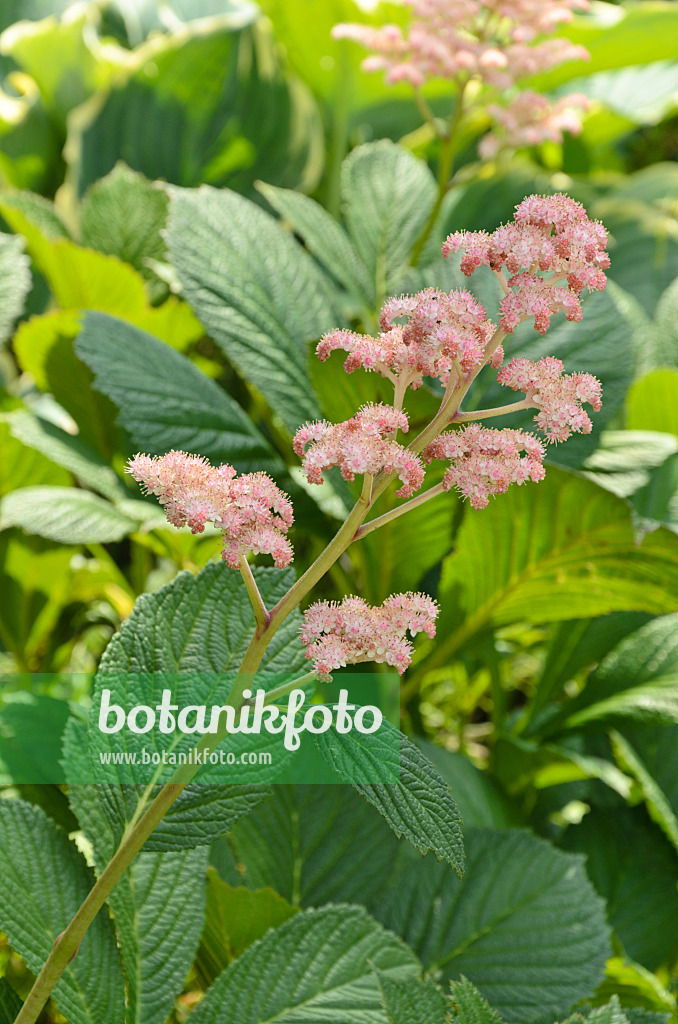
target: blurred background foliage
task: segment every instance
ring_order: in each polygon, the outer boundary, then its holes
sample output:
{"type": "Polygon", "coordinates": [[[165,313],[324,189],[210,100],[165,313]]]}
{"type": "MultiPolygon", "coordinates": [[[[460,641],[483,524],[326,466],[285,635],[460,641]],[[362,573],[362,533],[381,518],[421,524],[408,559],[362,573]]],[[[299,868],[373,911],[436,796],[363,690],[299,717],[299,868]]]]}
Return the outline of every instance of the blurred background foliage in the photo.
{"type": "MultiPolygon", "coordinates": [[[[384,295],[428,285],[470,287],[492,309],[498,297],[481,273],[466,283],[432,243],[413,264],[409,256],[430,209],[436,148],[408,90],[361,73],[358,49],[329,36],[339,20],[405,21],[404,7],[347,0],[99,0],[68,5],[64,0],[5,0],[0,7],[0,627],[0,782],[9,786],[25,733],[53,736],[55,697],[87,704],[89,676],[112,634],[133,609],[135,598],[218,556],[219,536],[175,531],[121,472],[130,453],[185,448],[245,468],[266,468],[293,497],[300,530],[294,539],[298,572],[327,544],[352,495],[341,479],[309,490],[291,453],[291,433],[307,417],[347,418],[360,403],[386,396],[382,379],[341,373],[339,355],[320,365],[307,345],[337,323],[370,329],[384,295]],[[201,185],[222,189],[218,198],[180,191],[201,185]]],[[[604,383],[605,404],[592,433],[553,451],[546,483],[512,491],[479,513],[448,496],[394,523],[354,547],[323,584],[327,597],[357,591],[375,603],[395,590],[423,587],[441,599],[438,642],[422,645],[403,685],[403,727],[421,737],[473,826],[526,826],[587,857],[592,882],[606,899],[618,946],[599,1000],[621,992],[627,1005],[675,1014],[678,953],[678,241],[678,4],[663,0],[597,1],[561,31],[591,51],[590,63],[572,62],[529,83],[555,97],[576,89],[592,99],[581,134],[479,164],[476,143],[488,126],[481,113],[464,128],[455,186],[435,230],[495,228],[528,193],[567,190],[610,230],[611,286],[586,300],[583,324],[557,322],[543,340],[525,325],[510,338],[509,354],[558,355],[568,368],[593,371],[604,383]]],[[[31,794],[68,828],[68,810],[56,786],[31,794]]],[[[413,395],[412,420],[425,423],[437,405],[432,388],[413,395]]],[[[435,112],[450,108],[449,89],[441,82],[426,88],[435,112]]],[[[480,384],[469,405],[495,404],[500,390],[480,384]]],[[[0,973],[21,970],[0,943],[0,973]]]]}

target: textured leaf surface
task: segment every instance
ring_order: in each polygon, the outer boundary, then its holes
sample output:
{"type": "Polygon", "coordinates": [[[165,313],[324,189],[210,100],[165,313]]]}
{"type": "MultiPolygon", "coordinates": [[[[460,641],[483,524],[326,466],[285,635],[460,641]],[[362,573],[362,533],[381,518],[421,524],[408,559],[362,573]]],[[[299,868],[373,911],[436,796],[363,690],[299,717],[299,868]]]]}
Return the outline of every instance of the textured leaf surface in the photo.
{"type": "Polygon", "coordinates": [[[370,905],[383,893],[390,877],[398,850],[397,840],[381,817],[348,786],[275,786],[272,795],[233,826],[229,839],[237,861],[245,867],[243,882],[253,890],[271,886],[293,905],[308,907],[330,902],[352,902],[370,905]]]}
{"type": "Polygon", "coordinates": [[[307,373],[308,343],[317,341],[335,322],[326,280],[308,255],[274,219],[250,201],[234,193],[202,187],[197,190],[172,189],[168,241],[170,255],[187,300],[211,336],[221,345],[230,360],[245,378],[257,387],[290,429],[319,414],[307,373]]]}
{"type": "Polygon", "coordinates": [[[218,979],[194,1013],[195,1024],[294,1024],[344,1024],[350,1014],[351,1024],[386,1024],[377,986],[369,965],[397,978],[417,975],[419,968],[413,953],[394,936],[385,931],[359,907],[331,906],[317,911],[311,910],[298,914],[250,948],[218,979]]]}
{"type": "Polygon", "coordinates": [[[368,304],[374,299],[374,283],[357,250],[344,229],[321,205],[309,197],[294,191],[261,184],[259,189],[271,205],[291,226],[294,231],[302,238],[309,250],[338,282],[361,301],[368,304]]]}
{"type": "Polygon", "coordinates": [[[395,885],[389,902],[376,914],[385,926],[399,933],[415,951],[428,970],[440,971],[443,977],[457,979],[464,974],[506,1021],[525,1021],[556,1017],[593,991],[601,978],[610,946],[603,902],[595,895],[580,858],[564,854],[526,832],[470,831],[467,835],[467,871],[460,882],[447,865],[428,863],[425,870],[417,863],[395,885]]]}
{"type": "Polygon", "coordinates": [[[387,140],[356,147],[344,163],[342,169],[341,186],[345,217],[351,238],[367,269],[374,287],[373,297],[378,307],[387,296],[397,292],[409,267],[411,250],[425,227],[436,198],[436,185],[427,165],[403,148],[387,140]]]}
{"type": "Polygon", "coordinates": [[[207,909],[199,956],[199,969],[209,984],[253,943],[264,936],[269,930],[282,924],[299,911],[272,889],[249,890],[243,887],[233,887],[224,882],[212,867],[208,872],[207,909]]]}
{"type": "Polygon", "coordinates": [[[151,335],[122,321],[103,314],[89,313],[75,344],[76,353],[94,371],[96,388],[112,399],[120,410],[120,420],[140,449],[150,454],[160,454],[173,449],[198,453],[216,461],[228,461],[240,470],[265,468],[271,461],[271,450],[240,407],[214,382],[207,377],[185,357],[151,335]]]}
{"type": "Polygon", "coordinates": [[[463,976],[460,981],[453,983],[450,988],[450,997],[455,1013],[454,1019],[461,1024],[501,1024],[501,1019],[498,1013],[490,1007],[487,1001],[483,998],[475,987],[463,976]]]}
{"type": "Polygon", "coordinates": [[[462,644],[489,627],[520,621],[554,621],[634,610],[660,614],[674,610],[678,596],[678,538],[663,528],[637,542],[628,505],[593,482],[550,468],[545,481],[511,489],[481,512],[467,511],[457,538],[457,550],[444,563],[440,591],[442,610],[439,633],[442,638],[426,665],[441,664],[462,644]],[[559,600],[552,599],[555,586],[559,600]]]}
{"type": "Polygon", "coordinates": [[[137,524],[107,501],[86,491],[67,487],[27,487],[7,494],[0,502],[0,527],[18,526],[30,533],[66,544],[101,543],[117,541],[136,529],[137,524]]]}
{"type": "Polygon", "coordinates": [[[156,298],[165,296],[167,289],[149,267],[147,260],[162,261],[166,255],[166,248],[161,233],[167,217],[168,199],[166,194],[142,176],[129,169],[125,164],[119,162],[110,173],[92,185],[83,198],[80,213],[80,227],[83,244],[99,251],[115,256],[134,267],[150,285],[151,296],[156,298]]]}
{"type": "MultiPolygon", "coordinates": [[[[167,586],[138,600],[133,612],[110,643],[102,659],[95,685],[95,710],[101,689],[111,689],[111,701],[128,709],[143,704],[154,706],[160,702],[163,690],[170,689],[172,702],[180,706],[215,703],[215,696],[223,697],[223,673],[236,672],[254,628],[253,614],[241,576],[221,564],[210,564],[196,577],[185,571],[167,586]]],[[[239,771],[238,784],[228,787],[196,783],[186,788],[146,845],[147,849],[165,850],[207,844],[220,836],[241,815],[247,813],[268,791],[261,783],[261,769],[255,768],[248,776],[239,771]]],[[[177,746],[173,736],[156,732],[136,736],[128,730],[107,737],[99,731],[94,710],[89,743],[96,735],[96,750],[92,748],[95,767],[99,751],[190,750],[196,743],[196,737],[184,734],[177,746]]],[[[261,669],[265,673],[291,673],[303,668],[305,663],[298,639],[299,613],[291,615],[275,636],[261,669]]],[[[110,785],[100,789],[106,812],[117,837],[137,805],[137,789],[110,785]]],[[[271,607],[289,588],[294,578],[293,571],[254,569],[262,599],[271,607]]],[[[271,737],[243,734],[229,738],[230,749],[270,749],[271,737]]],[[[137,778],[127,765],[117,767],[119,782],[129,784],[137,778]]],[[[105,773],[109,782],[113,767],[105,773]]]]}
{"type": "Polygon", "coordinates": [[[451,752],[416,736],[414,740],[424,755],[433,765],[445,783],[449,786],[459,810],[465,828],[509,828],[521,824],[519,812],[511,803],[489,772],[480,770],[463,754],[451,752]]]}
{"type": "Polygon", "coordinates": [[[420,981],[414,978],[402,979],[394,979],[381,972],[375,972],[389,1024],[447,1024],[447,1005],[444,995],[430,979],[420,981]]]}
{"type": "Polygon", "coordinates": [[[405,838],[423,854],[433,851],[437,858],[445,860],[460,874],[464,871],[464,854],[460,815],[449,788],[432,765],[417,747],[401,734],[398,748],[397,731],[385,721],[378,734],[364,736],[356,732],[341,735],[333,729],[314,738],[325,759],[344,781],[353,784],[359,793],[380,812],[396,835],[405,838]],[[355,780],[367,777],[380,777],[380,771],[383,778],[400,777],[400,782],[369,785],[355,780]]]}
{"type": "Polygon", "coordinates": [[[24,253],[24,243],[21,238],[0,234],[0,346],[10,337],[15,321],[23,311],[26,297],[31,287],[31,277],[28,257],[24,253]]]}
{"type": "MultiPolygon", "coordinates": [[[[76,848],[40,809],[18,800],[2,800],[0,804],[0,924],[14,947],[34,973],[38,973],[49,955],[58,936],[65,929],[94,884],[94,877],[76,848]]],[[[71,1024],[100,1024],[103,1020],[122,1021],[124,1017],[124,990],[113,925],[106,910],[101,910],[88,930],[77,956],[65,970],[54,991],[56,1002],[71,1024]]]]}

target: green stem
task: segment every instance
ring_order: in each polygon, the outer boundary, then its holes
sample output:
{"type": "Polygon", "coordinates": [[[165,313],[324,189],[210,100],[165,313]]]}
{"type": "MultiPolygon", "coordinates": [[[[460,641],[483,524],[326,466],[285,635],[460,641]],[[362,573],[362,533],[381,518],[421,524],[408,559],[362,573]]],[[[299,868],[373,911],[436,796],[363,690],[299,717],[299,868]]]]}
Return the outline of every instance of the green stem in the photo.
{"type": "Polygon", "coordinates": [[[239,559],[239,565],[241,574],[254,612],[257,629],[258,632],[264,629],[268,623],[269,615],[256,583],[249,564],[245,555],[241,555],[239,559]]]}
{"type": "Polygon", "coordinates": [[[457,411],[450,421],[452,423],[464,423],[505,415],[531,408],[536,408],[534,402],[525,399],[505,406],[466,412],[457,411]]]}

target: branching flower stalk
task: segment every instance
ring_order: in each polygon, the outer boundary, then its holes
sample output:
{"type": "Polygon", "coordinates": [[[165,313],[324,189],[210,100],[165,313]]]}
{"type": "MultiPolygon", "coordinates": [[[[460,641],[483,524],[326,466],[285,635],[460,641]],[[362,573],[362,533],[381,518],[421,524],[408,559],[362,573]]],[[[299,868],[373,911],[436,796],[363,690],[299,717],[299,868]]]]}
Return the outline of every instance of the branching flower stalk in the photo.
{"type": "MultiPolygon", "coordinates": [[[[321,360],[342,349],[346,373],[359,369],[380,374],[394,385],[393,404],[366,404],[346,421],[306,423],[294,436],[294,449],[310,484],[320,484],[328,468],[337,467],[345,481],[363,480],[359,498],[329,545],[273,608],[266,608],[247,559],[250,554],[269,554],[280,569],[291,563],[294,553],[288,535],[294,520],[291,499],[264,473],[237,474],[231,465],[212,466],[201,456],[173,451],[157,458],[141,454],[129,461],[128,472],[164,506],[169,523],[200,533],[210,521],[222,532],[225,566],[240,572],[253,609],[255,628],[227,703],[238,710],[246,703],[245,691],[254,687],[257,672],[274,634],[352,544],[414,508],[454,488],[478,510],[511,486],[544,478],[545,441],[525,430],[492,428],[476,421],[534,408],[536,424],[549,442],[562,442],[574,432],[589,433],[592,425],[582,403],[601,408],[601,384],[588,373],[566,374],[559,359],[514,359],[504,366],[503,340],[521,323],[532,318],[538,332],[546,332],[551,317],[562,310],[570,320],[581,320],[580,292],[605,287],[606,235],[601,225],[588,219],[584,208],[567,196],[530,197],[517,207],[514,221],[491,234],[460,232],[448,237],[442,253],[462,252],[461,267],[468,276],[483,265],[493,270],[505,284],[496,327],[481,304],[467,291],[433,289],[389,299],[381,311],[376,337],[343,330],[330,331],[316,346],[321,360]],[[496,371],[499,383],[524,394],[524,399],[493,409],[464,412],[460,407],[474,379],[486,366],[496,371]],[[436,380],[445,388],[440,406],[430,423],[406,447],[395,438],[408,432],[407,392],[423,386],[426,380],[436,380]],[[395,478],[404,504],[370,520],[369,514],[395,478]],[[447,463],[442,481],[422,491],[428,465],[435,460],[447,463]]],[[[411,663],[413,648],[406,634],[435,636],[436,602],[428,594],[392,594],[382,605],[371,607],[358,597],[348,597],[339,603],[315,602],[304,612],[301,639],[314,671],[268,694],[270,702],[312,677],[330,679],[332,672],[348,664],[383,661],[403,673],[411,663]]],[[[195,763],[182,766],[156,796],[149,785],[117,850],[73,920],[59,938],[15,1023],[33,1024],[89,927],[122,875],[200,766],[195,763]]],[[[219,733],[203,737],[195,751],[214,750],[228,735],[225,723],[219,733]]]]}

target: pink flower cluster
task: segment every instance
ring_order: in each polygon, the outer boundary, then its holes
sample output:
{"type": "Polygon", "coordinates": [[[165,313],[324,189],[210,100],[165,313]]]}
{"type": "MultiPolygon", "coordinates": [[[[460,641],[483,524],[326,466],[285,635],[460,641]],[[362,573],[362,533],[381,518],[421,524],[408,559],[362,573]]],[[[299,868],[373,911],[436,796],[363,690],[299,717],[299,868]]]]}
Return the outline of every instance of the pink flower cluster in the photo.
{"type": "Polygon", "coordinates": [[[543,444],[532,434],[508,428],[499,430],[473,424],[464,428],[444,433],[427,446],[423,454],[428,463],[435,459],[452,461],[442,480],[445,491],[455,488],[468,498],[473,508],[480,509],[486,507],[491,496],[505,493],[511,483],[521,484],[527,480],[540,481],[545,477],[545,471],[542,463],[545,453],[543,444]]]}
{"type": "MultiPolygon", "coordinates": [[[[382,308],[379,321],[382,332],[377,338],[344,330],[333,330],[322,338],[317,347],[317,355],[323,361],[337,348],[349,353],[343,367],[349,374],[359,367],[380,373],[384,377],[404,387],[419,388],[424,376],[438,378],[445,386],[453,369],[464,373],[486,363],[484,351],[495,329],[482,305],[466,290],[456,290],[446,293],[434,288],[429,288],[417,293],[389,299],[382,308]]],[[[504,356],[500,347],[492,356],[492,365],[499,366],[504,356]]]]}
{"type": "MultiPolygon", "coordinates": [[[[338,24],[333,31],[333,37],[354,40],[373,53],[362,64],[364,71],[384,71],[389,84],[406,81],[418,89],[430,78],[465,80],[474,76],[501,90],[507,90],[520,80],[568,61],[589,59],[588,51],[563,38],[543,39],[572,17],[572,10],[588,10],[588,0],[404,0],[412,9],[412,19],[406,34],[397,25],[389,24],[379,28],[364,24],[338,24]]],[[[529,116],[532,93],[525,93],[516,97],[514,110],[505,111],[495,106],[489,109],[503,127],[504,145],[519,146],[559,136],[563,129],[580,129],[578,111],[582,106],[579,96],[564,97],[552,109],[546,99],[539,97],[539,109],[529,116]]],[[[492,135],[484,147],[486,156],[497,146],[497,139],[492,135]]]]}
{"type": "Polygon", "coordinates": [[[397,472],[402,484],[396,495],[407,498],[421,486],[425,471],[420,458],[399,444],[390,436],[399,430],[407,432],[409,424],[405,413],[391,406],[376,404],[366,404],[350,419],[338,424],[323,421],[307,423],[297,431],[293,443],[294,451],[302,460],[303,469],[310,483],[322,484],[324,470],[332,466],[338,466],[344,479],[353,480],[356,475],[374,475],[382,471],[388,473],[397,472]]]}
{"type": "Polygon", "coordinates": [[[405,0],[412,9],[412,19],[406,36],[398,26],[391,24],[378,28],[364,24],[338,24],[333,30],[333,37],[352,39],[374,53],[362,63],[365,71],[385,71],[388,83],[407,81],[418,88],[430,77],[455,78],[461,75],[479,75],[490,84],[505,89],[521,78],[537,73],[567,60],[579,60],[588,58],[588,52],[564,39],[534,40],[555,30],[560,22],[570,20],[573,9],[587,9],[586,0],[444,0],[405,0]]]}
{"type": "Polygon", "coordinates": [[[479,266],[487,266],[499,274],[505,268],[509,275],[505,295],[500,304],[500,328],[511,333],[518,324],[533,316],[538,333],[546,333],[552,314],[562,310],[568,320],[581,320],[582,312],[579,295],[583,289],[601,290],[607,285],[604,270],[610,263],[606,250],[607,234],[600,222],[590,221],[582,205],[563,193],[550,196],[529,196],[517,207],[513,223],[502,226],[492,233],[463,231],[452,233],[443,244],[443,256],[462,251],[461,270],[469,277],[479,266]],[[541,277],[540,272],[551,272],[550,278],[541,277]]]}
{"type": "Polygon", "coordinates": [[[553,103],[544,96],[529,90],[521,92],[506,108],[492,103],[487,109],[500,130],[486,134],[479,144],[479,154],[485,159],[492,159],[502,149],[537,145],[545,141],[562,142],[564,130],[576,136],[582,130],[581,114],[589,108],[590,101],[584,94],[575,93],[565,96],[553,103]]]}
{"type": "Polygon", "coordinates": [[[411,662],[413,646],[405,637],[407,631],[413,636],[422,631],[432,639],[435,635],[435,622],[438,612],[438,604],[424,593],[404,593],[390,596],[381,606],[372,607],[359,597],[349,597],[339,603],[323,601],[311,605],[305,613],[300,637],[306,648],[306,657],[313,662],[319,677],[329,679],[332,671],[350,664],[376,662],[389,664],[402,674],[411,662]]]}
{"type": "Polygon", "coordinates": [[[554,357],[545,357],[536,362],[523,358],[515,358],[499,371],[497,378],[500,383],[525,394],[527,398],[539,411],[535,419],[540,429],[544,431],[552,442],[563,442],[574,432],[590,433],[592,428],[591,420],[582,407],[582,402],[588,402],[596,412],[601,408],[602,385],[597,378],[588,373],[564,374],[562,361],[554,357]]]}
{"type": "Polygon", "coordinates": [[[266,473],[258,472],[237,476],[234,468],[227,464],[214,467],[203,457],[176,451],[158,457],[138,454],[130,460],[126,469],[143,487],[146,493],[155,495],[164,507],[168,522],[177,527],[189,526],[194,534],[203,532],[206,522],[212,522],[224,535],[223,560],[232,568],[239,568],[239,557],[249,552],[271,554],[277,567],[282,568],[289,565],[294,554],[286,535],[294,520],[291,502],[266,473]]]}

